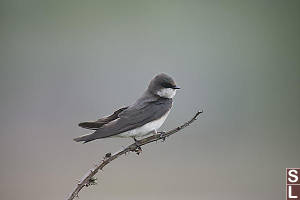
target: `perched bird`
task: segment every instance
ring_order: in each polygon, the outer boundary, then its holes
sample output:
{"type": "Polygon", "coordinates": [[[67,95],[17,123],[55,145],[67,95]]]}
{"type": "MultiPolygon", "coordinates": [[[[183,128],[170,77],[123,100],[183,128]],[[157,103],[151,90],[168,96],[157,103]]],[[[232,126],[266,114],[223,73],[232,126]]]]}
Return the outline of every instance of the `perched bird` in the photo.
{"type": "Polygon", "coordinates": [[[155,76],[150,82],[149,86],[141,97],[131,106],[121,108],[109,116],[97,120],[93,122],[85,122],[79,123],[80,127],[92,130],[95,130],[95,132],[73,139],[77,142],[81,142],[86,143],[98,139],[110,137],[132,137],[136,142],[136,138],[144,137],[150,134],[156,134],[158,130],[164,122],[168,115],[172,106],[172,98],[176,95],[176,90],[181,88],[176,86],[174,80],[169,76],[163,73],[162,73],[155,76]]]}

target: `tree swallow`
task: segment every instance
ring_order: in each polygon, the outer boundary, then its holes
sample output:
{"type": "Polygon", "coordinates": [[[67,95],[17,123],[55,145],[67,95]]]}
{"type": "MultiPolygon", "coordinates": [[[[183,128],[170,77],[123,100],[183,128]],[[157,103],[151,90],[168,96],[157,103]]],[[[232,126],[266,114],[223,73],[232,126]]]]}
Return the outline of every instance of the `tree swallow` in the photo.
{"type": "Polygon", "coordinates": [[[77,142],[81,142],[86,143],[98,139],[110,137],[131,137],[136,141],[136,137],[144,137],[150,134],[156,134],[158,130],[164,122],[168,115],[172,106],[172,98],[176,95],[176,90],[181,88],[176,86],[175,81],[169,76],[163,73],[162,73],[155,76],[151,81],[147,89],[139,99],[131,106],[121,108],[109,116],[101,118],[93,122],[85,122],[79,123],[80,127],[96,131],[95,132],[73,139],[77,142]]]}

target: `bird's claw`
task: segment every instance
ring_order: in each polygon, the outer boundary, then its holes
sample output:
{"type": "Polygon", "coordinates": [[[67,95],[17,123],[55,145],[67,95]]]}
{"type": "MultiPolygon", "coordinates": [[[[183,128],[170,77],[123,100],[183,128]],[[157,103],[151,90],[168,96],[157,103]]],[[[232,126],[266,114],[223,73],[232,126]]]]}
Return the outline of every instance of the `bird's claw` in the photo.
{"type": "Polygon", "coordinates": [[[163,143],[166,139],[166,134],[165,136],[166,132],[164,131],[163,130],[160,134],[160,138],[162,141],[163,143]]]}
{"type": "Polygon", "coordinates": [[[98,184],[97,183],[97,178],[96,178],[93,177],[89,179],[87,183],[84,184],[84,186],[88,187],[94,185],[98,184]]]}
{"type": "Polygon", "coordinates": [[[141,147],[138,143],[139,141],[135,138],[133,138],[135,142],[136,147],[137,146],[134,151],[135,151],[138,156],[142,151],[142,148],[141,147]]]}
{"type": "Polygon", "coordinates": [[[134,150],[138,156],[142,151],[142,148],[140,146],[136,146],[138,147],[134,150]]]}

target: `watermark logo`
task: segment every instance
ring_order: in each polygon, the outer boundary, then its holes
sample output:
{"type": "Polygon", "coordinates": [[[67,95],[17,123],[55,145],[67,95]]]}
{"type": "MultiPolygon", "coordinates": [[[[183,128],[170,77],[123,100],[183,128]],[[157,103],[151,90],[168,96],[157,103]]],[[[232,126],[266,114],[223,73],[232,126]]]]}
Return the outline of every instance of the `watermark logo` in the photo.
{"type": "Polygon", "coordinates": [[[300,200],[300,168],[286,168],[286,199],[289,200],[300,200]]]}

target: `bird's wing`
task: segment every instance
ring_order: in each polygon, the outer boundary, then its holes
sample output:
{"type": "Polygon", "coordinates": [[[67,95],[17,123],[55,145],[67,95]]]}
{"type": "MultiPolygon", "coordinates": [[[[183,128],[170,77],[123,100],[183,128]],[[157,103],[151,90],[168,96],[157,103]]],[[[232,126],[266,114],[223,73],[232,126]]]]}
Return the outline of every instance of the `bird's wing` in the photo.
{"type": "Polygon", "coordinates": [[[156,101],[146,102],[139,104],[135,104],[129,107],[118,114],[118,118],[104,125],[98,129],[89,137],[89,141],[96,139],[108,137],[140,127],[156,119],[160,118],[164,115],[171,109],[172,105],[172,99],[161,98],[156,101]]]}
{"type": "Polygon", "coordinates": [[[129,107],[123,107],[116,111],[112,114],[109,116],[104,117],[97,120],[98,121],[90,122],[82,122],[78,124],[80,127],[92,130],[96,130],[106,124],[120,117],[118,115],[123,111],[127,109],[129,107]]]}

